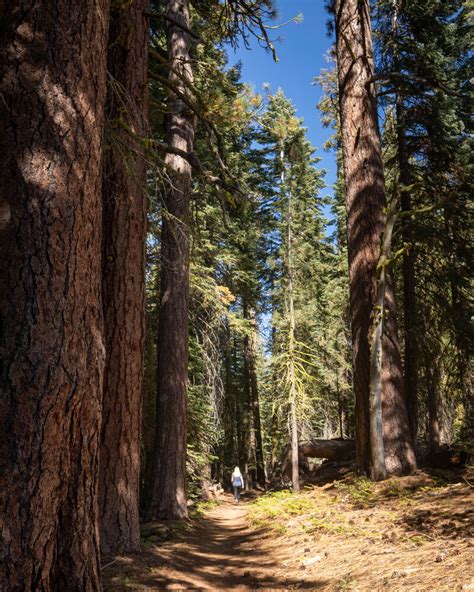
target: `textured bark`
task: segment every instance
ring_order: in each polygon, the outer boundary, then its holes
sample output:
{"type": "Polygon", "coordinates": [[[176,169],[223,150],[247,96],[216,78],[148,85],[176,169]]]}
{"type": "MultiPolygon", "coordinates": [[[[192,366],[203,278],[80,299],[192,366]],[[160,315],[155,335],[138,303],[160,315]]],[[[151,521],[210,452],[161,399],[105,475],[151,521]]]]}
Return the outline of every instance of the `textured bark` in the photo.
{"type": "MultiPolygon", "coordinates": [[[[183,518],[187,516],[186,493],[186,413],[188,346],[189,258],[189,228],[191,181],[191,168],[187,160],[175,154],[167,154],[166,159],[170,181],[164,197],[161,254],[161,294],[158,341],[158,380],[154,478],[150,511],[150,518],[183,518]]],[[[192,82],[192,71],[189,59],[190,38],[184,29],[172,23],[180,23],[189,28],[189,0],[168,0],[167,13],[171,17],[168,26],[168,61],[170,65],[170,81],[182,94],[189,92],[182,79],[192,82]]],[[[168,105],[170,110],[167,120],[167,143],[172,147],[191,153],[193,148],[194,130],[194,117],[185,103],[175,95],[171,93],[168,105]]]]}
{"type": "Polygon", "coordinates": [[[100,540],[102,552],[117,554],[140,550],[139,505],[140,446],[144,340],[146,205],[146,163],[137,137],[145,137],[147,113],[147,24],[144,14],[148,0],[134,0],[123,8],[117,7],[111,14],[108,57],[108,85],[106,101],[106,131],[107,153],[104,169],[103,199],[103,293],[106,352],[104,380],[102,439],[100,453],[100,540]],[[120,119],[122,126],[116,124],[120,119]]]}
{"type": "MultiPolygon", "coordinates": [[[[353,350],[353,377],[356,400],[356,421],[357,465],[360,472],[370,474],[370,422],[368,401],[369,391],[369,341],[370,316],[375,302],[376,267],[380,254],[380,242],[384,224],[385,192],[377,114],[377,104],[373,79],[374,73],[369,8],[366,0],[336,0],[335,5],[339,94],[346,194],[347,227],[353,350]]],[[[387,317],[383,342],[382,377],[382,403],[384,442],[387,469],[389,473],[408,472],[414,468],[415,462],[404,398],[399,346],[397,337],[393,291],[388,280],[385,294],[387,317]]]]}
{"type": "Polygon", "coordinates": [[[51,2],[9,0],[0,6],[0,43],[1,61],[0,84],[1,153],[0,170],[0,310],[3,321],[1,345],[0,404],[1,432],[0,452],[2,537],[0,577],[2,591],[100,591],[97,485],[104,349],[102,339],[101,274],[101,161],[108,19],[107,0],[58,0],[51,2]]]}

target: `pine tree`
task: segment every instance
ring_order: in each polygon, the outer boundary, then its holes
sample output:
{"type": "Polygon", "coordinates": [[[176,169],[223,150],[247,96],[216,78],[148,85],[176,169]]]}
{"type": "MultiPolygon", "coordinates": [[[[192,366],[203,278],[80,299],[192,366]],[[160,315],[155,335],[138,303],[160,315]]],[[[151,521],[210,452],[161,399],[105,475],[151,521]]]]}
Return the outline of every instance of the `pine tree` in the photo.
{"type": "Polygon", "coordinates": [[[467,320],[467,286],[464,279],[469,265],[464,246],[468,240],[462,229],[469,229],[469,209],[466,199],[465,187],[472,174],[467,163],[466,106],[468,99],[469,60],[468,23],[466,8],[462,2],[425,2],[421,0],[414,3],[380,2],[376,16],[379,54],[378,67],[386,110],[395,115],[396,134],[387,134],[386,144],[394,146],[387,168],[397,182],[392,184],[393,191],[400,191],[402,234],[399,246],[404,251],[402,268],[405,378],[413,432],[417,432],[416,409],[425,407],[430,418],[428,431],[434,447],[438,446],[441,438],[440,417],[451,405],[446,401],[465,401],[464,406],[468,409],[472,391],[466,353],[473,336],[467,320]],[[456,344],[453,348],[447,335],[452,335],[456,344]],[[464,318],[463,330],[459,331],[460,318],[464,318]],[[450,385],[445,391],[442,383],[450,385]]]}
{"type": "MultiPolygon", "coordinates": [[[[151,493],[150,518],[183,518],[187,516],[186,492],[186,407],[188,352],[189,260],[189,216],[192,173],[190,164],[186,158],[170,151],[165,158],[169,176],[169,182],[164,195],[164,208],[162,212],[160,308],[158,330],[158,375],[153,488],[151,493]]],[[[168,0],[166,16],[170,18],[167,27],[167,38],[170,94],[168,104],[169,113],[166,120],[167,144],[171,150],[178,150],[189,156],[193,149],[195,117],[182,97],[189,95],[189,85],[194,81],[190,59],[190,36],[183,27],[190,29],[189,0],[168,0]]]]}
{"type": "Polygon", "coordinates": [[[310,337],[311,316],[307,315],[309,311],[308,300],[313,303],[317,289],[315,269],[320,258],[322,223],[317,196],[322,184],[321,175],[314,167],[313,148],[305,138],[305,131],[295,114],[295,109],[280,90],[276,95],[269,98],[269,105],[263,118],[260,142],[264,144],[267,157],[267,165],[269,199],[268,204],[273,210],[273,224],[269,226],[270,244],[273,251],[269,253],[274,259],[274,287],[272,324],[275,330],[272,342],[273,366],[279,387],[285,398],[280,401],[280,413],[288,412],[291,449],[292,482],[294,491],[299,490],[299,472],[298,443],[305,430],[302,419],[314,416],[312,406],[314,387],[312,374],[306,368],[314,363],[314,345],[310,337]],[[308,285],[311,295],[304,290],[308,285]]]}

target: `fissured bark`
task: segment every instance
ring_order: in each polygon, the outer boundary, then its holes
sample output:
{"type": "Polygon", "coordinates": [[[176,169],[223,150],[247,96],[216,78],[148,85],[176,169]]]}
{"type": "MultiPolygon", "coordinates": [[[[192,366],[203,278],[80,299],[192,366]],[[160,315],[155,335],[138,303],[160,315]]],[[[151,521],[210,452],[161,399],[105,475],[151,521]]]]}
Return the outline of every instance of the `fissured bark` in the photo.
{"type": "MultiPolygon", "coordinates": [[[[164,196],[162,212],[161,259],[161,287],[158,337],[157,398],[154,474],[149,511],[150,519],[187,517],[186,489],[186,431],[188,359],[189,257],[189,226],[191,183],[192,173],[190,163],[179,155],[169,153],[166,158],[169,181],[164,196]]],[[[168,0],[167,13],[170,18],[167,35],[168,61],[170,66],[169,81],[182,94],[189,94],[189,84],[193,78],[190,60],[190,36],[176,22],[189,29],[189,0],[168,0]]],[[[194,115],[184,101],[171,91],[168,102],[169,112],[167,119],[167,144],[190,154],[193,150],[194,128],[194,115]]]]}
{"type": "Polygon", "coordinates": [[[104,356],[102,333],[101,270],[101,170],[108,17],[108,0],[58,0],[50,2],[12,0],[1,4],[0,141],[0,219],[1,403],[0,483],[2,532],[0,579],[2,591],[99,591],[100,585],[98,518],[98,459],[104,356]]]}
{"type": "MultiPolygon", "coordinates": [[[[353,379],[356,401],[356,433],[357,463],[359,471],[370,474],[369,407],[369,342],[370,318],[375,300],[376,267],[380,254],[381,237],[384,229],[385,190],[374,80],[374,70],[369,8],[367,0],[335,0],[335,11],[341,127],[346,193],[347,229],[350,276],[350,294],[353,352],[353,379]]],[[[393,290],[389,281],[385,295],[386,318],[384,326],[382,372],[382,399],[383,435],[386,469],[389,474],[409,473],[416,466],[403,391],[403,379],[397,331],[393,290]]]]}
{"type": "Polygon", "coordinates": [[[117,554],[140,550],[139,509],[139,490],[144,334],[146,216],[146,165],[142,147],[147,128],[147,89],[148,41],[147,20],[144,14],[148,0],[134,0],[122,6],[118,4],[111,12],[108,52],[108,79],[106,103],[106,151],[103,188],[103,293],[106,353],[106,363],[104,375],[103,418],[100,457],[100,543],[103,552],[117,554]]]}

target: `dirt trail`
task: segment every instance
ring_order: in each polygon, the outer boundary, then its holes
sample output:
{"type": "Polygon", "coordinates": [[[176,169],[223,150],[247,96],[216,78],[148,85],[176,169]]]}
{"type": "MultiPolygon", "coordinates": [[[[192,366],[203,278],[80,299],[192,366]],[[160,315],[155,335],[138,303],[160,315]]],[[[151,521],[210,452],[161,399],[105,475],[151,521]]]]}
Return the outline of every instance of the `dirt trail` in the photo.
{"type": "Polygon", "coordinates": [[[173,544],[161,549],[164,562],[163,577],[169,580],[167,589],[194,588],[205,590],[246,589],[260,587],[274,587],[280,583],[274,579],[275,561],[267,556],[259,544],[259,532],[250,532],[246,526],[246,515],[245,502],[238,505],[227,499],[207,514],[205,522],[193,530],[183,542],[173,544]]]}
{"type": "MultiPolygon", "coordinates": [[[[204,520],[191,530],[182,535],[179,539],[162,544],[154,550],[140,556],[119,559],[120,577],[108,577],[105,569],[105,590],[141,590],[235,590],[316,589],[318,584],[296,577],[292,578],[282,566],[278,552],[268,548],[264,541],[273,535],[267,530],[249,530],[246,525],[246,504],[243,500],[238,506],[227,495],[215,508],[207,512],[204,520]]],[[[112,568],[114,572],[117,568],[116,563],[112,568]]]]}
{"type": "Polygon", "coordinates": [[[436,482],[427,474],[422,473],[371,485],[366,481],[348,480],[346,490],[331,483],[321,487],[311,487],[297,496],[278,491],[252,506],[244,499],[239,506],[226,494],[217,506],[187,524],[154,523],[143,527],[143,550],[137,555],[104,559],[104,591],[137,592],[164,590],[310,590],[332,592],[462,592],[474,589],[474,574],[472,570],[472,551],[474,547],[474,503],[473,477],[445,483],[436,482]]]}

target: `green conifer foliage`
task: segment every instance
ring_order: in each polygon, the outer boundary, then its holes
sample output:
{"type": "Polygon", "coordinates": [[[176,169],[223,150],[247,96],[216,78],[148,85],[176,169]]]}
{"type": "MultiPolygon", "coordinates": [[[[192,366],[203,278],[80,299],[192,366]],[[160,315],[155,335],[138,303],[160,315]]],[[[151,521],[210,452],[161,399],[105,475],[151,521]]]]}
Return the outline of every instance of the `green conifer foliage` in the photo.
{"type": "Polygon", "coordinates": [[[456,436],[462,439],[473,434],[472,402],[473,398],[472,372],[468,352],[472,351],[473,335],[469,314],[469,279],[472,275],[472,259],[468,248],[472,217],[468,188],[472,183],[472,166],[469,162],[469,109],[472,62],[469,52],[469,24],[467,3],[456,0],[419,0],[409,3],[381,1],[377,4],[378,77],[386,111],[385,139],[387,159],[386,168],[392,195],[399,192],[402,208],[400,231],[396,238],[398,248],[403,250],[399,282],[399,301],[403,302],[405,378],[413,432],[428,439],[431,447],[435,448],[456,436]],[[453,419],[458,431],[453,434],[453,419]]]}

